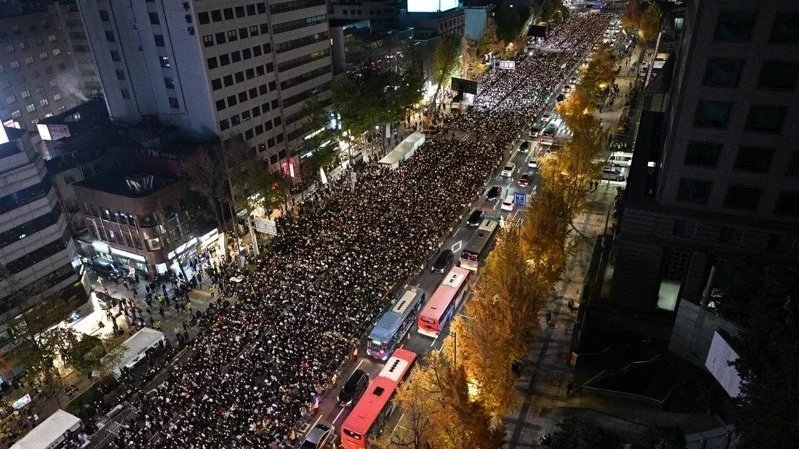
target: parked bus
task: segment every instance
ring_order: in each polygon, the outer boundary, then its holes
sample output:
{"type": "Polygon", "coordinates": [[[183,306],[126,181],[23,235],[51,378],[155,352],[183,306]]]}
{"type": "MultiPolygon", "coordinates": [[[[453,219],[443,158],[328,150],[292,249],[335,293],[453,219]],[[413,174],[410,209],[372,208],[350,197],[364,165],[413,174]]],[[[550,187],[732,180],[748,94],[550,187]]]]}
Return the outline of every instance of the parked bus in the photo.
{"type": "Polygon", "coordinates": [[[395,408],[394,404],[391,399],[398,386],[406,379],[418,355],[408,350],[400,348],[395,350],[380,373],[370,384],[367,390],[361,397],[341,426],[341,444],[346,449],[369,449],[369,439],[379,435],[383,426],[390,418],[395,408]]]}
{"type": "Polygon", "coordinates": [[[485,219],[479,227],[477,232],[466,247],[461,253],[459,266],[469,270],[476,271],[489,251],[492,238],[498,227],[498,221],[491,219],[485,219]]]}
{"type": "Polygon", "coordinates": [[[380,318],[373,327],[368,337],[366,351],[369,356],[381,360],[385,360],[389,358],[396,347],[408,333],[424,303],[425,293],[423,289],[409,286],[380,318]]]}
{"type": "Polygon", "coordinates": [[[470,274],[469,270],[459,267],[453,267],[449,272],[431,297],[430,301],[426,304],[419,316],[417,323],[419,333],[436,339],[443,328],[444,329],[458,308],[468,288],[468,284],[467,280],[470,274]]]}

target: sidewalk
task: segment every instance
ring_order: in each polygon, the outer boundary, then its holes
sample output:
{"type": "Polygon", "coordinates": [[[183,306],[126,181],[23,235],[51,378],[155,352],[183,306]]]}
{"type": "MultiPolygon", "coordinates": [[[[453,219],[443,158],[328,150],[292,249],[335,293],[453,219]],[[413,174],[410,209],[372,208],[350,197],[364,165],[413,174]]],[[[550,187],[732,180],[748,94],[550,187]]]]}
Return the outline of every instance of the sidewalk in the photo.
{"type": "MultiPolygon", "coordinates": [[[[597,191],[589,193],[589,203],[585,211],[575,219],[574,224],[582,235],[574,234],[572,242],[574,246],[561,277],[554,289],[555,293],[548,306],[554,317],[554,326],[547,326],[544,317],[540,318],[541,334],[524,361],[523,373],[517,380],[517,408],[506,418],[508,449],[538,445],[539,436],[556,431],[556,424],[561,420],[564,410],[571,402],[567,395],[573,376],[570,358],[572,335],[584,282],[590,264],[596,238],[604,233],[607,225],[608,212],[613,206],[620,183],[601,181],[597,191]],[[571,299],[577,307],[569,311],[568,303],[571,299]]],[[[624,111],[625,97],[634,85],[635,77],[629,78],[618,76],[615,82],[619,85],[619,92],[614,102],[597,114],[603,129],[613,134],[624,111]]],[[[636,48],[631,54],[631,61],[638,61],[640,48],[636,48]]]]}
{"type": "Polygon", "coordinates": [[[540,435],[554,431],[561,417],[560,409],[568,404],[567,389],[572,380],[572,369],[569,363],[573,327],[578,310],[568,310],[569,299],[578,305],[585,276],[591,260],[595,238],[603,233],[608,209],[612,207],[616,194],[617,183],[602,182],[598,189],[589,195],[590,202],[585,212],[576,219],[574,224],[583,236],[575,234],[573,238],[574,246],[561,279],[555,286],[555,294],[548,304],[548,309],[553,315],[554,326],[547,326],[544,317],[540,318],[541,335],[523,362],[523,373],[517,380],[517,407],[506,420],[508,448],[525,447],[537,444],[540,435]]]}

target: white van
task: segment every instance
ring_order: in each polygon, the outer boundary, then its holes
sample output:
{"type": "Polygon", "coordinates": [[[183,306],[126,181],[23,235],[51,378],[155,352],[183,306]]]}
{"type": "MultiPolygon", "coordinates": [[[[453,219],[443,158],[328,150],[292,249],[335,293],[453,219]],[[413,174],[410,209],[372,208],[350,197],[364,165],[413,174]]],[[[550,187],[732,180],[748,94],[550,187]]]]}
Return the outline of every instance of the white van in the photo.
{"type": "Polygon", "coordinates": [[[633,153],[629,152],[613,152],[608,159],[607,164],[613,166],[630,167],[633,157],[633,153]]]}

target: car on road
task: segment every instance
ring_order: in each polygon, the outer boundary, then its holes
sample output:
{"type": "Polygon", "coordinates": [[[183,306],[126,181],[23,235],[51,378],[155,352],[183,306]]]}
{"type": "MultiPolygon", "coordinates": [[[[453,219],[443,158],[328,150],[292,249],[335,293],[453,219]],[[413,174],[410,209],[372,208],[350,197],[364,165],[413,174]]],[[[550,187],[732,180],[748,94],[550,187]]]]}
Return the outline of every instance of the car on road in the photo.
{"type": "Polygon", "coordinates": [[[496,200],[499,196],[501,191],[501,187],[498,185],[494,185],[488,190],[486,194],[486,198],[488,201],[492,201],[496,200]]]}
{"type": "Polygon", "coordinates": [[[527,187],[529,185],[530,179],[530,175],[525,173],[526,174],[522,174],[518,180],[518,182],[519,186],[523,187],[527,187]]]}
{"type": "Polygon", "coordinates": [[[552,112],[548,111],[549,112],[545,112],[541,117],[541,122],[545,124],[549,122],[552,118],[552,112]]]}
{"type": "Polygon", "coordinates": [[[320,421],[307,433],[300,449],[320,449],[325,447],[334,437],[335,427],[330,422],[320,421]]]}
{"type": "Polygon", "coordinates": [[[501,172],[500,175],[507,178],[512,177],[515,171],[516,167],[515,163],[509,162],[504,166],[504,167],[501,172]]]}
{"type": "Polygon", "coordinates": [[[102,276],[109,279],[117,279],[122,277],[122,272],[111,262],[107,260],[101,258],[97,258],[91,261],[91,266],[92,270],[99,276],[102,276]]]}
{"type": "Polygon", "coordinates": [[[570,93],[572,89],[570,85],[565,85],[562,87],[562,91],[565,95],[566,94],[570,93]]]}
{"type": "Polygon", "coordinates": [[[531,157],[530,159],[529,157],[527,164],[529,169],[532,169],[537,170],[539,165],[537,159],[531,157]]]}
{"type": "Polygon", "coordinates": [[[509,211],[513,211],[514,204],[515,198],[513,194],[512,193],[507,195],[506,195],[502,202],[501,206],[501,210],[511,212],[509,211]]]}
{"type": "Polygon", "coordinates": [[[518,151],[519,149],[519,152],[525,153],[529,151],[530,147],[530,142],[526,140],[523,140],[519,146],[518,151]]]}
{"type": "Polygon", "coordinates": [[[467,226],[474,227],[478,227],[482,221],[484,215],[482,209],[474,209],[470,214],[467,220],[467,226]]]}
{"type": "Polygon", "coordinates": [[[337,397],[337,401],[340,406],[345,407],[353,405],[368,387],[369,381],[369,376],[364,370],[356,369],[347,380],[342,387],[337,397]]]}
{"type": "Polygon", "coordinates": [[[557,131],[557,126],[553,124],[551,124],[546,127],[542,133],[543,136],[555,136],[555,135],[557,131]]]}
{"type": "Polygon", "coordinates": [[[454,263],[454,253],[449,249],[443,249],[438,255],[434,261],[431,266],[431,272],[440,273],[442,274],[448,271],[454,263]]]}
{"type": "Polygon", "coordinates": [[[620,181],[625,181],[625,176],[620,172],[613,167],[606,166],[602,168],[602,172],[601,176],[603,180],[620,181]]]}

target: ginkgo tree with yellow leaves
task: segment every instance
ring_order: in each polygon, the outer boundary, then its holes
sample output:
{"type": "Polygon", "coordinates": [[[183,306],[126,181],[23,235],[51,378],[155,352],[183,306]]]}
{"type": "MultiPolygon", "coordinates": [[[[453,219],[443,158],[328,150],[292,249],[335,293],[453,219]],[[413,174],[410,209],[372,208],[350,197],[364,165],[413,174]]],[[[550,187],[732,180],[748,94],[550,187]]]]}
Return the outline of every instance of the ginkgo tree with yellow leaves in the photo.
{"type": "Polygon", "coordinates": [[[513,224],[502,231],[493,250],[481,271],[481,277],[462,315],[452,323],[453,332],[462,338],[458,339],[457,358],[477,392],[477,396],[491,416],[493,423],[497,426],[513,406],[515,376],[511,370],[511,365],[524,356],[537,332],[537,318],[551,286],[540,277],[528,271],[526,264],[528,258],[520,228],[513,224]]]}
{"type": "MultiPolygon", "coordinates": [[[[616,59],[614,55],[612,47],[608,44],[601,44],[591,55],[589,61],[581,68],[581,81],[578,90],[582,89],[585,95],[595,104],[602,102],[607,89],[612,83],[616,76],[616,59]]],[[[574,97],[573,93],[570,97],[574,97]]]]}
{"type": "Polygon", "coordinates": [[[604,133],[596,114],[596,105],[606,87],[612,83],[615,75],[615,63],[610,47],[602,46],[594,54],[576,91],[557,108],[574,135],[560,150],[539,159],[540,183],[526,208],[523,223],[508,223],[501,231],[494,248],[481,269],[463,313],[454,319],[441,351],[428,355],[424,363],[400,389],[395,400],[403,411],[404,422],[401,428],[379,442],[380,447],[436,448],[440,449],[469,447],[485,449],[500,448],[503,443],[503,419],[514,407],[516,373],[512,368],[529,350],[542,328],[540,317],[567,260],[567,244],[573,220],[587,205],[587,188],[589,181],[597,179],[601,163],[597,162],[599,152],[603,149],[604,133]]]}
{"type": "Polygon", "coordinates": [[[384,435],[372,442],[374,446],[384,448],[408,447],[415,449],[433,447],[437,449],[459,449],[463,448],[488,449],[498,449],[504,445],[504,431],[500,428],[488,426],[489,415],[480,401],[475,400],[465,372],[462,366],[454,364],[448,354],[454,348],[450,347],[427,355],[423,363],[419,363],[408,381],[401,385],[394,400],[403,411],[404,424],[390,435],[384,435]]]}

